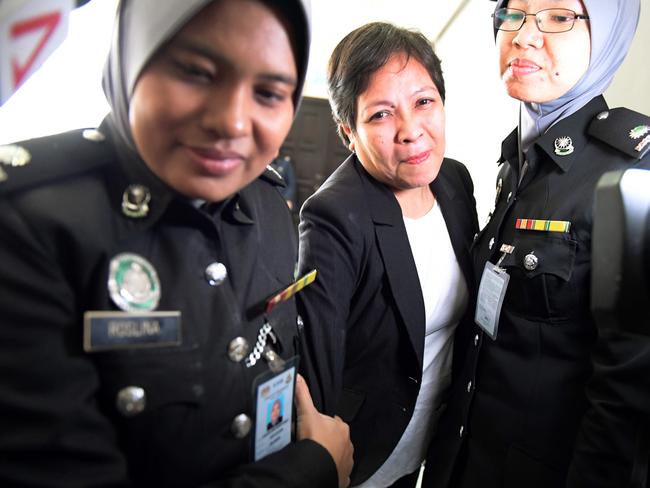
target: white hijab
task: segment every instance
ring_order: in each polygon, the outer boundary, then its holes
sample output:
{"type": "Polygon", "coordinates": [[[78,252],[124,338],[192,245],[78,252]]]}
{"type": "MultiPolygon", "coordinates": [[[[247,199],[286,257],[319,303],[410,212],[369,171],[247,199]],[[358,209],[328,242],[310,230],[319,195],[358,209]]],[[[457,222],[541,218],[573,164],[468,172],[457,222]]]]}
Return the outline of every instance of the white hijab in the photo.
{"type": "MultiPolygon", "coordinates": [[[[214,0],[121,0],[117,12],[109,54],[104,70],[102,83],[107,100],[112,110],[109,116],[109,122],[123,144],[133,152],[137,152],[131,131],[129,120],[129,104],[137,80],[143,68],[160,47],[170,39],[203,8],[214,0]]],[[[311,33],[309,0],[284,0],[283,9],[290,13],[289,20],[294,27],[296,37],[298,82],[293,98],[296,111],[300,100],[306,73],[311,33]]]]}
{"type": "MultiPolygon", "coordinates": [[[[522,145],[524,150],[552,125],[576,112],[595,97],[602,94],[610,84],[628,52],[637,28],[640,14],[640,0],[582,0],[590,18],[591,48],[591,56],[588,69],[579,81],[565,94],[553,101],[542,103],[522,103],[522,107],[519,128],[522,145]]],[[[507,6],[508,0],[498,0],[496,8],[507,6]]]]}

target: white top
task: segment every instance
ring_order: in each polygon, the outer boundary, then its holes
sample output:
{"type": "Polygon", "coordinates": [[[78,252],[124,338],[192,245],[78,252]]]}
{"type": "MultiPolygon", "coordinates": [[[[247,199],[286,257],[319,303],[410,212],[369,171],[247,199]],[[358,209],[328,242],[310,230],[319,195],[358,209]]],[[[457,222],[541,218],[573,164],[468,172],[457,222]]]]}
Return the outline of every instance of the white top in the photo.
{"type": "Polygon", "coordinates": [[[425,216],[418,219],[403,218],[418,274],[425,307],[425,333],[422,380],[413,415],[398,444],[382,466],[365,482],[358,486],[365,488],[377,488],[389,486],[400,478],[417,470],[424,459],[428,445],[437,424],[442,394],[450,385],[453,348],[453,333],[465,310],[468,302],[468,289],[454,253],[446,224],[436,201],[433,207],[425,216]]]}

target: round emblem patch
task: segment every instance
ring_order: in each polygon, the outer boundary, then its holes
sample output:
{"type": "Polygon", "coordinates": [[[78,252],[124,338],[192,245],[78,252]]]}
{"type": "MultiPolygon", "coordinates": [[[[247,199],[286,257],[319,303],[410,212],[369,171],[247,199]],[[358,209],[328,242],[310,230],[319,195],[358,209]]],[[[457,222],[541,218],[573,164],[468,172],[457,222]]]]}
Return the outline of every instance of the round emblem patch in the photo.
{"type": "Polygon", "coordinates": [[[151,263],[139,255],[131,253],[122,253],[113,257],[110,262],[109,269],[108,289],[111,298],[117,307],[124,311],[151,311],[157,307],[161,293],[160,283],[157,273],[151,263]]]}

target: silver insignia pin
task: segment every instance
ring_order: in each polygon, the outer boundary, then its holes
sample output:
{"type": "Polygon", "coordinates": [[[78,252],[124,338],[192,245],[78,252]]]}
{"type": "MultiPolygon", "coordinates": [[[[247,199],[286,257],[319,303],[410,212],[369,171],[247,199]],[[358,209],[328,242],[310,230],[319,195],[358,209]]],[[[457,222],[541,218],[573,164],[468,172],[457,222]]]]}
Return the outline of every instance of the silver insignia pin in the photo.
{"type": "Polygon", "coordinates": [[[650,126],[646,125],[639,125],[641,126],[637,126],[630,130],[629,135],[631,139],[635,140],[639,139],[649,133],[650,133],[650,126]]]}
{"type": "Polygon", "coordinates": [[[125,216],[132,218],[142,218],[147,216],[149,212],[149,208],[148,203],[150,202],[151,196],[149,189],[143,185],[136,184],[128,186],[122,195],[122,211],[125,216]]]}
{"type": "Polygon", "coordinates": [[[571,138],[567,136],[562,136],[564,137],[559,137],[555,139],[554,144],[554,151],[556,155],[563,156],[571,155],[574,151],[573,143],[571,138]]]}

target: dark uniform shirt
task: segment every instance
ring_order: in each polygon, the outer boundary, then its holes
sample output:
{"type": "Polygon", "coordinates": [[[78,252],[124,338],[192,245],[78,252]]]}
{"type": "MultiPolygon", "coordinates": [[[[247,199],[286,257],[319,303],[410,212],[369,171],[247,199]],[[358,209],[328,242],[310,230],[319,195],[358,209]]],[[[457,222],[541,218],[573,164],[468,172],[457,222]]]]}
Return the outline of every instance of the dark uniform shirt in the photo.
{"type": "Polygon", "coordinates": [[[514,252],[506,254],[501,264],[510,277],[500,317],[496,341],[492,339],[477,326],[468,345],[467,360],[434,447],[439,456],[425,470],[434,480],[430,486],[548,488],[564,486],[582,419],[589,405],[584,386],[592,374],[591,352],[597,336],[597,330],[589,310],[592,210],[594,188],[605,171],[637,167],[650,168],[649,146],[640,147],[645,135],[638,136],[650,119],[627,109],[608,110],[603,97],[597,97],[579,111],[554,125],[527,150],[525,174],[520,173],[516,130],[504,141],[494,209],[486,226],[477,237],[473,248],[475,271],[479,284],[486,261],[495,263],[505,254],[500,250],[503,244],[514,246],[514,252]],[[540,231],[517,227],[517,219],[569,222],[567,231],[540,231]],[[455,481],[449,482],[455,467],[455,481]]]}
{"type": "MultiPolygon", "coordinates": [[[[245,359],[252,353],[265,318],[272,327],[272,348],[285,359],[297,354],[298,324],[294,299],[278,305],[266,316],[261,312],[265,299],[292,282],[296,253],[295,235],[286,205],[275,188],[278,178],[269,171],[226,202],[203,209],[172,192],[139,161],[118,156],[108,125],[99,130],[75,131],[3,148],[3,181],[0,185],[0,400],[0,486],[42,485],[71,487],[137,484],[149,486],[337,486],[336,466],[323,446],[304,440],[249,466],[254,413],[252,380],[269,369],[263,358],[249,368],[245,359]],[[116,278],[109,265],[123,252],[145,259],[156,273],[160,296],[156,311],[180,312],[180,344],[155,347],[157,328],[149,328],[146,344],[136,345],[144,326],[122,328],[126,348],[84,351],[83,320],[85,311],[119,312],[109,281],[116,278]]],[[[125,300],[137,300],[124,290],[125,300]]]]}

